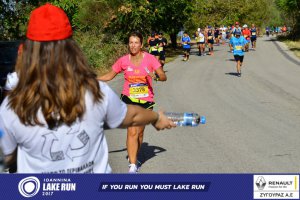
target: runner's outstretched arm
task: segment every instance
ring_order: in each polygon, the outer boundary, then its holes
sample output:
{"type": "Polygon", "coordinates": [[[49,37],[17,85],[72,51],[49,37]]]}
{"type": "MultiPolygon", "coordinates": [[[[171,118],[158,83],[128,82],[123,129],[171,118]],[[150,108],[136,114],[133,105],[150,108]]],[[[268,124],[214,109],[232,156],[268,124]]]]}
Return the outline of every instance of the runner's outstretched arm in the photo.
{"type": "Polygon", "coordinates": [[[111,71],[99,77],[97,77],[97,81],[98,80],[106,82],[112,80],[117,74],[115,71],[111,70],[111,71]]]}
{"type": "Polygon", "coordinates": [[[163,71],[162,67],[159,67],[159,68],[155,70],[155,71],[159,78],[158,80],[161,81],[166,81],[167,79],[167,78],[164,71],[163,71]]]}

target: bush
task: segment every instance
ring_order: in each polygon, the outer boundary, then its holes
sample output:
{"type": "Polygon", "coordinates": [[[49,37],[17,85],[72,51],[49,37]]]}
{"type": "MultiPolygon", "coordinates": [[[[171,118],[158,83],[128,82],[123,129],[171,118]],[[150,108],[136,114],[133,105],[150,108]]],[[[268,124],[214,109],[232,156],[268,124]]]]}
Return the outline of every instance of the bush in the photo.
{"type": "Polygon", "coordinates": [[[79,44],[86,56],[88,60],[91,67],[94,68],[97,73],[102,73],[108,71],[116,60],[127,52],[127,45],[120,42],[117,38],[113,36],[108,38],[105,34],[98,34],[91,32],[75,32],[74,38],[79,44]]]}

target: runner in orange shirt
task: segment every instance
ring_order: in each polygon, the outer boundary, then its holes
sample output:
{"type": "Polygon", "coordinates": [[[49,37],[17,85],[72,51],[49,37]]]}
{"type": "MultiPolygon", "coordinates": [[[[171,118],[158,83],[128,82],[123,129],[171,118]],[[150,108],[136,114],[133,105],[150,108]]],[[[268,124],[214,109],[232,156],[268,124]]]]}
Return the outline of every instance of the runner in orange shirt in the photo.
{"type": "Polygon", "coordinates": [[[249,50],[250,37],[251,33],[249,29],[248,28],[247,24],[244,24],[243,27],[242,34],[247,41],[247,44],[245,46],[245,51],[248,52],[249,50]]]}

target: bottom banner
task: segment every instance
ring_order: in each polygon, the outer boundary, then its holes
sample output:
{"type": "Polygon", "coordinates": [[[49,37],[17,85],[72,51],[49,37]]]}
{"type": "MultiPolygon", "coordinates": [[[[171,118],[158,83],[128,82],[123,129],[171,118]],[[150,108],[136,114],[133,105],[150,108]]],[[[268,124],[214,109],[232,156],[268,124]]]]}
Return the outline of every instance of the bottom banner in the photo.
{"type": "Polygon", "coordinates": [[[69,199],[75,200],[78,199],[120,199],[124,200],[131,199],[155,200],[168,198],[177,200],[190,199],[221,200],[226,199],[237,200],[260,199],[299,199],[299,175],[276,175],[232,174],[133,174],[75,174],[1,174],[0,189],[1,199],[69,199]]]}

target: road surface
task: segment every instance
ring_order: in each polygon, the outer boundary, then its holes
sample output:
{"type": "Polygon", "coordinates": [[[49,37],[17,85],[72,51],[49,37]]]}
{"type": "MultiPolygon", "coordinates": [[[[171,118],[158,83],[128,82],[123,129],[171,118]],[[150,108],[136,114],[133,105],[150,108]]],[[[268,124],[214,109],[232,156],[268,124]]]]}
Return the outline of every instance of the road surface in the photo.
{"type": "MultiPolygon", "coordinates": [[[[165,66],[168,78],[167,82],[159,82],[154,84],[155,95],[157,104],[156,109],[176,112],[193,111],[206,116],[207,124],[195,128],[187,127],[158,132],[150,125],[146,129],[142,149],[139,158],[143,163],[140,173],[299,173],[300,167],[300,61],[290,56],[291,54],[283,45],[268,38],[259,38],[256,51],[246,53],[242,70],[242,77],[235,76],[235,63],[227,45],[215,46],[215,56],[198,57],[193,49],[189,62],[183,62],[181,57],[165,66]]],[[[126,130],[115,129],[106,131],[109,148],[110,163],[114,173],[128,173],[126,154],[126,130]]],[[[123,83],[121,75],[108,84],[119,94],[123,83]]]]}

